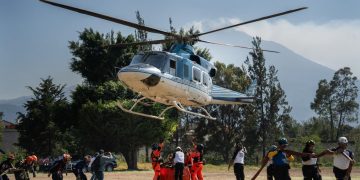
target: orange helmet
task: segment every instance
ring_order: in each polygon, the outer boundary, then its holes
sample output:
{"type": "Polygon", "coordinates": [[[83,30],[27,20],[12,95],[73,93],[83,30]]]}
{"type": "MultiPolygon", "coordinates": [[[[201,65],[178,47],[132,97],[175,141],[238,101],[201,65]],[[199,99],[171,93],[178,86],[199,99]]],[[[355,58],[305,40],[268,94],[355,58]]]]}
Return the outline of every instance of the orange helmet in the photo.
{"type": "Polygon", "coordinates": [[[28,156],[25,158],[25,162],[29,164],[33,162],[33,157],[32,156],[28,156]]]}
{"type": "Polygon", "coordinates": [[[36,161],[34,162],[38,161],[38,159],[36,155],[32,155],[33,161],[36,161]]]}

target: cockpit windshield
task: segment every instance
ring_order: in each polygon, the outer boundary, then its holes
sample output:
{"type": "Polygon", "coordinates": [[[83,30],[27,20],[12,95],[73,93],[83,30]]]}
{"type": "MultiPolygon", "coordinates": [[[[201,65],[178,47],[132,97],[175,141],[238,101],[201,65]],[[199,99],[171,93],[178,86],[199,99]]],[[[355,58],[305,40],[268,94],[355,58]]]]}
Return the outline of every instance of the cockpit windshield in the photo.
{"type": "Polygon", "coordinates": [[[142,63],[151,65],[155,67],[156,67],[162,71],[163,70],[166,63],[166,54],[160,53],[149,53],[147,54],[139,54],[134,56],[131,62],[131,64],[137,64],[142,63]]]}

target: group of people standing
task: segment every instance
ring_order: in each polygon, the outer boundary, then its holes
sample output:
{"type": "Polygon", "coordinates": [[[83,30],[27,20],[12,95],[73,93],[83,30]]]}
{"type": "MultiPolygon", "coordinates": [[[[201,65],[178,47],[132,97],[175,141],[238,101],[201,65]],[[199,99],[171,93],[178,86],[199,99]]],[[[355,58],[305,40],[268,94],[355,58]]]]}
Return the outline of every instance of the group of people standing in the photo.
{"type": "MultiPolygon", "coordinates": [[[[108,160],[113,158],[112,154],[109,152],[106,156],[104,150],[101,149],[96,153],[94,157],[92,157],[89,155],[84,156],[83,160],[82,160],[78,162],[72,167],[72,171],[74,174],[77,180],[87,180],[87,176],[84,174],[84,170],[87,170],[89,166],[92,174],[90,180],[104,180],[105,162],[108,160]]],[[[53,180],[61,180],[63,179],[63,175],[64,171],[66,174],[66,165],[71,158],[72,157],[68,154],[64,154],[62,159],[55,161],[51,168],[50,168],[48,176],[52,175],[51,176],[53,180]]]]}
{"type": "MultiPolygon", "coordinates": [[[[9,173],[14,173],[16,178],[25,179],[30,179],[29,172],[33,173],[33,177],[36,177],[36,174],[34,166],[37,161],[37,156],[33,153],[27,156],[26,157],[26,158],[21,160],[15,164],[15,155],[11,153],[12,154],[8,154],[7,159],[0,163],[0,180],[9,180],[9,177],[6,175],[9,173]]],[[[1,151],[4,155],[6,153],[2,151],[1,151]]]]}
{"type": "MultiPolygon", "coordinates": [[[[193,141],[193,149],[190,148],[184,153],[181,147],[176,147],[175,151],[168,159],[173,166],[175,170],[174,174],[175,180],[183,180],[183,173],[185,168],[188,168],[190,170],[191,178],[193,180],[203,180],[202,170],[204,162],[203,159],[204,144],[197,144],[193,141]]],[[[152,165],[154,172],[153,180],[158,180],[161,175],[161,165],[164,164],[161,155],[161,151],[163,150],[164,144],[162,140],[160,143],[152,145],[152,150],[151,155],[152,165]]]]}
{"type": "MultiPolygon", "coordinates": [[[[351,180],[350,174],[354,163],[354,155],[351,151],[347,149],[348,141],[346,137],[340,137],[338,140],[338,146],[335,148],[328,149],[316,155],[314,151],[315,146],[315,142],[312,140],[307,141],[303,150],[303,152],[298,152],[287,149],[288,143],[287,138],[282,138],[278,140],[278,145],[272,145],[264,158],[263,158],[261,167],[251,179],[255,180],[265,166],[267,168],[267,180],[290,180],[291,178],[289,172],[290,167],[289,162],[293,161],[295,156],[302,158],[302,172],[305,180],[321,180],[322,178],[318,163],[318,158],[327,155],[333,155],[333,172],[337,180],[351,180]]],[[[230,161],[228,169],[233,165],[235,175],[237,180],[241,180],[245,179],[244,170],[244,162],[245,154],[247,153],[246,148],[239,144],[236,148],[231,161],[230,161]]]]}
{"type": "MultiPolygon", "coordinates": [[[[15,163],[15,154],[10,153],[4,161],[0,165],[0,180],[9,180],[8,173],[14,173],[16,180],[30,180],[29,172],[33,174],[33,177],[36,177],[36,172],[35,167],[37,163],[38,159],[35,154],[28,155],[26,158],[15,163]]],[[[102,149],[93,157],[87,155],[81,160],[72,166],[71,169],[75,176],[77,180],[87,180],[87,176],[84,174],[84,170],[88,170],[89,166],[92,174],[91,180],[104,180],[105,162],[113,158],[112,154],[109,152],[107,156],[102,149]]],[[[67,176],[67,170],[68,172],[67,166],[72,158],[69,154],[65,153],[57,160],[52,163],[48,170],[48,177],[51,177],[52,180],[62,180],[64,172],[67,176]]],[[[4,155],[6,153],[2,151],[4,155]]]]}

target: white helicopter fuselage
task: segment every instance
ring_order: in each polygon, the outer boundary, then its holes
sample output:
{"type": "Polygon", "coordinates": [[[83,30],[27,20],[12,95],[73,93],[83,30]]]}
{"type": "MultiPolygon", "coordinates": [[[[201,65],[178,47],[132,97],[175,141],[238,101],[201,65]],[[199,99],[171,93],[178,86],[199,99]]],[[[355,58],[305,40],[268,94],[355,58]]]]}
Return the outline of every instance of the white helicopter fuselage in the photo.
{"type": "Polygon", "coordinates": [[[125,85],[133,91],[140,94],[142,98],[136,99],[131,108],[124,108],[120,102],[118,105],[123,111],[134,114],[157,119],[163,119],[166,111],[172,108],[175,108],[183,112],[197,116],[215,120],[202,106],[213,104],[247,104],[253,102],[253,98],[237,92],[217,86],[212,84],[212,78],[216,73],[216,68],[206,60],[198,56],[187,53],[182,54],[165,52],[161,51],[151,51],[153,52],[142,53],[135,55],[130,65],[120,69],[117,75],[119,80],[125,85]],[[144,99],[148,99],[168,106],[157,116],[134,111],[134,107],[144,99]],[[200,113],[187,110],[186,107],[196,107],[204,113],[200,113]]]}
{"type": "MultiPolygon", "coordinates": [[[[208,75],[205,75],[206,71],[200,67],[193,64],[187,67],[188,68],[187,75],[191,79],[187,79],[183,77],[178,77],[176,71],[183,67],[176,68],[177,65],[183,64],[176,61],[182,59],[172,54],[170,59],[167,61],[175,61],[171,63],[174,67],[173,69],[169,63],[165,63],[162,65],[170,67],[161,69],[150,64],[144,63],[133,63],[128,66],[121,69],[118,73],[118,78],[129,88],[147,98],[159,103],[171,105],[175,100],[185,106],[203,106],[211,103],[212,99],[210,95],[212,86],[211,79],[208,75]],[[192,71],[200,72],[198,79],[194,80],[192,71]],[[203,82],[204,78],[208,78],[205,83],[203,82]]],[[[170,54],[163,52],[157,52],[166,55],[170,54]]],[[[166,59],[158,59],[158,61],[166,61],[166,59]]]]}

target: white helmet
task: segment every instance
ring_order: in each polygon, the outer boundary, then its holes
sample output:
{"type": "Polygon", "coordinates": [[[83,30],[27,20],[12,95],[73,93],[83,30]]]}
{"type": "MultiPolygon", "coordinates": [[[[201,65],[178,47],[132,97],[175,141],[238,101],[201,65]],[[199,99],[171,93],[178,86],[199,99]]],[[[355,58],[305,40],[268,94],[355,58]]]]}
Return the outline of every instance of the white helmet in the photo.
{"type": "Polygon", "coordinates": [[[345,137],[339,137],[338,142],[339,143],[343,144],[347,144],[348,142],[347,138],[345,137]]]}

